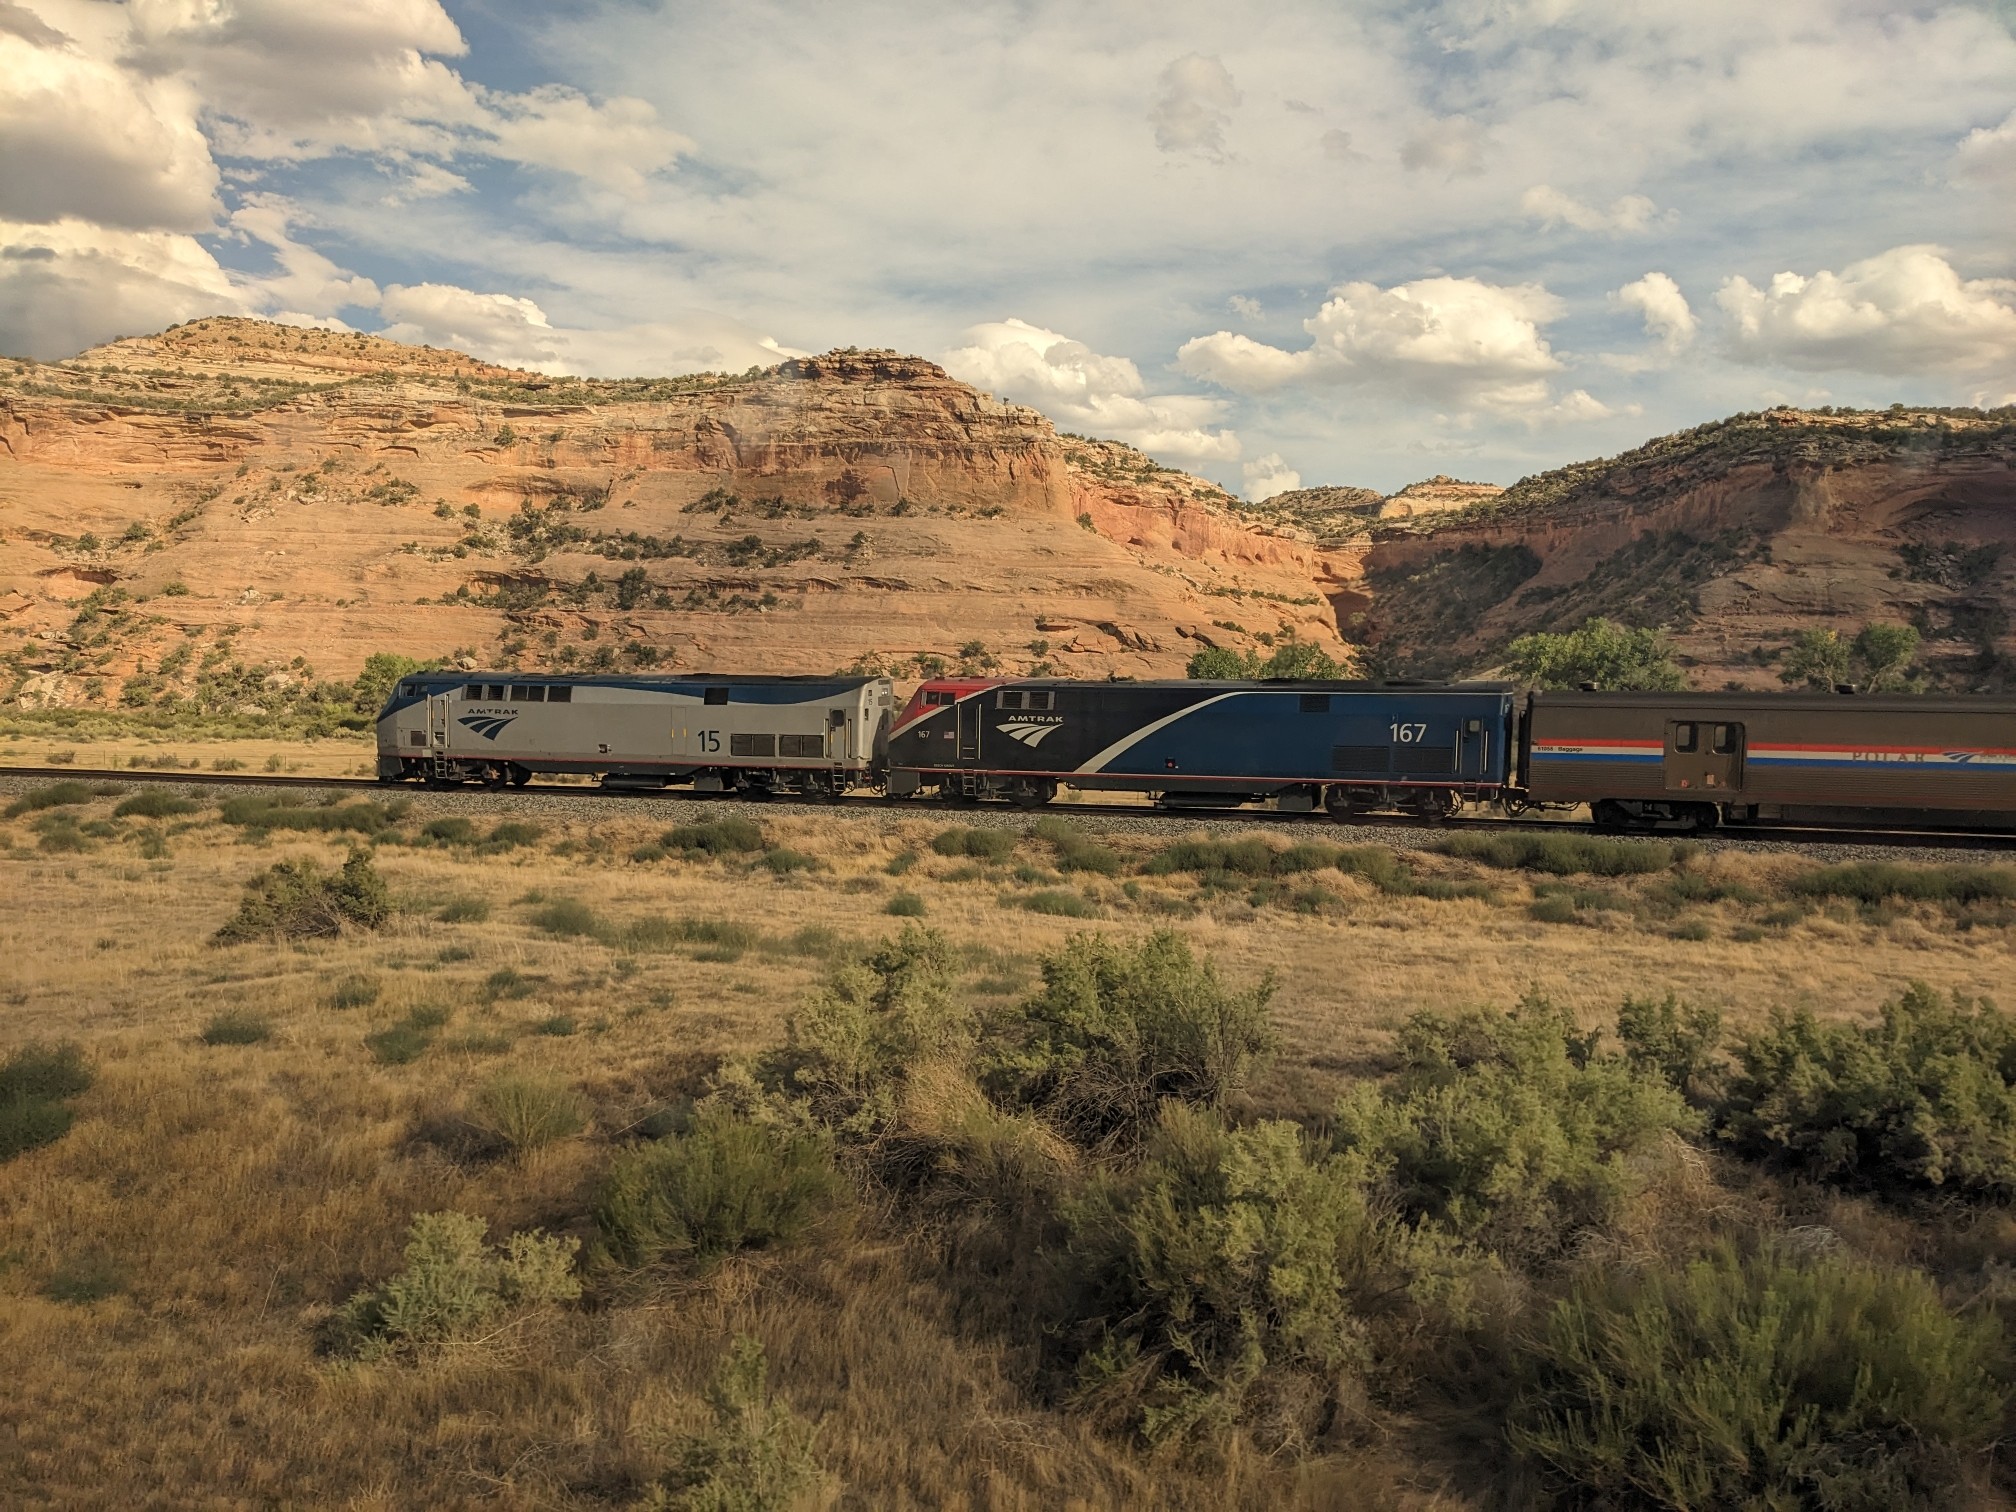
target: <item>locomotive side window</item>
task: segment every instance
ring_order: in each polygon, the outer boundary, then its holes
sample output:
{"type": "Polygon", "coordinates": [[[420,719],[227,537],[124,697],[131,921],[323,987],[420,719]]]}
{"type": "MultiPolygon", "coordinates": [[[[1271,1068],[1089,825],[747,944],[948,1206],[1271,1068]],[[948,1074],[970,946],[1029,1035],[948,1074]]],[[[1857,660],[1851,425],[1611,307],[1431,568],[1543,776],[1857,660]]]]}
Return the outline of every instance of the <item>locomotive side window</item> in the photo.
{"type": "Polygon", "coordinates": [[[933,707],[949,706],[955,702],[955,696],[949,692],[934,690],[923,693],[923,702],[926,707],[933,707]]]}
{"type": "Polygon", "coordinates": [[[997,708],[1005,710],[1012,709],[1022,709],[1026,707],[1024,690],[1002,690],[997,695],[997,708]]]}
{"type": "Polygon", "coordinates": [[[1299,711],[1303,713],[1328,713],[1330,705],[1329,694],[1302,694],[1299,701],[1299,711]]]}
{"type": "Polygon", "coordinates": [[[424,747],[427,742],[426,732],[422,730],[412,730],[410,734],[410,744],[417,747],[424,747]]]}
{"type": "Polygon", "coordinates": [[[496,702],[506,701],[508,696],[508,688],[504,685],[487,685],[487,696],[489,701],[496,702]]]}
{"type": "Polygon", "coordinates": [[[729,701],[729,689],[725,687],[708,687],[704,693],[704,705],[715,706],[727,705],[729,701]]]}
{"type": "Polygon", "coordinates": [[[514,701],[527,702],[539,702],[544,701],[545,688],[541,685],[514,685],[511,690],[511,696],[514,701]]]}
{"type": "Polygon", "coordinates": [[[401,686],[401,696],[410,698],[420,696],[419,686],[410,682],[401,686]]]}
{"type": "Polygon", "coordinates": [[[1690,753],[1698,750],[1698,735],[1697,726],[1689,721],[1674,725],[1674,751],[1684,753],[1690,753]]]}
{"type": "Polygon", "coordinates": [[[547,702],[562,703],[571,702],[572,690],[571,686],[552,686],[547,689],[547,702]]]}
{"type": "Polygon", "coordinates": [[[1736,726],[1718,723],[1714,728],[1712,749],[1715,754],[1732,754],[1737,746],[1736,726]]]}
{"type": "Polygon", "coordinates": [[[461,693],[462,698],[466,701],[482,701],[484,689],[482,684],[472,684],[463,686],[461,693]]]}
{"type": "Polygon", "coordinates": [[[1054,708],[1055,690],[1030,691],[1027,696],[1027,707],[1033,710],[1042,710],[1047,711],[1054,708]]]}

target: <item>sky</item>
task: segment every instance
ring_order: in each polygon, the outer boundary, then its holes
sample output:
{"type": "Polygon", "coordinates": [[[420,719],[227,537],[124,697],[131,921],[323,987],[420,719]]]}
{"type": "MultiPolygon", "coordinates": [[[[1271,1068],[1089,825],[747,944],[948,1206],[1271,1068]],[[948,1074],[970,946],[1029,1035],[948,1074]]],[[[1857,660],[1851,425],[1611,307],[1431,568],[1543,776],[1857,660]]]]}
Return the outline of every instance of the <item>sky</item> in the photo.
{"type": "Polygon", "coordinates": [[[56,361],[100,342],[219,312],[370,331],[557,373],[626,377],[741,368],[844,345],[913,351],[1076,432],[1120,439],[1255,499],[1301,485],[1396,487],[1434,473],[1501,483],[1732,413],[1775,405],[2016,404],[2016,0],[1917,6],[1842,0],[1280,0],[1270,5],[1004,0],[991,6],[798,0],[0,0],[0,353],[56,361]]]}

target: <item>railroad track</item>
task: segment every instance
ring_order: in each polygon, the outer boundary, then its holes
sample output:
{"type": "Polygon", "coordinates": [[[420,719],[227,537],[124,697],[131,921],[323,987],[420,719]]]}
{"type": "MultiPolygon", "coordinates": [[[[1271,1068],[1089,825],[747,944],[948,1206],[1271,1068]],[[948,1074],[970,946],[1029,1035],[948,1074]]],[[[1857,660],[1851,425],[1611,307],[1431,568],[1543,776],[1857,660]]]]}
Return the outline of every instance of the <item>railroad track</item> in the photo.
{"type": "MultiPolygon", "coordinates": [[[[1474,814],[1446,821],[1398,815],[1370,815],[1338,823],[1315,816],[1262,810],[1161,808],[1137,804],[1075,802],[1040,811],[1008,806],[873,796],[848,797],[839,804],[781,796],[750,800],[766,806],[830,813],[836,808],[961,815],[1059,814],[1122,820],[1233,822],[1249,826],[1319,824],[1332,833],[1356,829],[1424,831],[1507,830],[1597,833],[1584,821],[1474,814]]],[[[619,789],[536,783],[497,790],[474,785],[437,789],[383,783],[370,778],[126,769],[0,766],[0,778],[123,784],[156,783],[219,787],[348,790],[391,796],[431,793],[471,797],[591,798],[707,806],[723,803],[723,797],[677,789],[619,789]]],[[[1722,844],[1849,846],[2016,852],[2016,833],[1775,827],[1768,829],[1718,829],[1699,836],[1661,832],[1652,838],[1709,839],[1722,844]]]]}

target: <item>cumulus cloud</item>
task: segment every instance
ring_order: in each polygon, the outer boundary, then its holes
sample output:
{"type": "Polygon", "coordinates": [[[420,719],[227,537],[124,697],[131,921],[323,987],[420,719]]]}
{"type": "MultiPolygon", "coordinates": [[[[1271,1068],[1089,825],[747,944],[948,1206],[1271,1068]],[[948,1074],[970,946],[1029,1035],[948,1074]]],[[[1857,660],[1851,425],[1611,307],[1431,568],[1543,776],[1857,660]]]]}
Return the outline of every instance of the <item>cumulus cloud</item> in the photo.
{"type": "Polygon", "coordinates": [[[55,361],[119,336],[144,334],[205,314],[249,312],[253,302],[196,239],[176,233],[114,230],[73,219],[40,226],[0,222],[0,327],[8,354],[55,361]]]}
{"type": "Polygon", "coordinates": [[[1248,296],[1234,294],[1227,299],[1227,307],[1231,312],[1245,319],[1254,320],[1261,318],[1265,311],[1259,301],[1248,296]]]}
{"type": "Polygon", "coordinates": [[[1963,179],[1993,185],[2016,186],[2016,111],[1997,127],[1975,129],[1961,142],[1957,151],[1957,171],[1963,179]]]}
{"type": "Polygon", "coordinates": [[[1611,306],[1638,312],[1645,331],[1655,344],[1636,353],[1604,353],[1600,359],[1605,365],[1624,372],[1641,373],[1663,368],[1692,346],[1699,329],[1699,320],[1677,283],[1668,275],[1654,270],[1612,292],[1608,297],[1611,306]]]}
{"type": "Polygon", "coordinates": [[[1437,404],[1509,412],[1542,411],[1553,402],[1547,378],[1562,368],[1540,330],[1565,310],[1561,301],[1538,285],[1502,286],[1445,275],[1381,289],[1367,281],[1342,285],[1303,326],[1312,339],[1310,347],[1291,352],[1224,331],[1187,341],[1177,353],[1180,370],[1237,391],[1261,393],[1293,385],[1382,385],[1437,404]]]}
{"type": "Polygon", "coordinates": [[[805,355],[734,319],[703,311],[684,312],[677,317],[605,329],[554,326],[541,306],[531,299],[500,293],[483,293],[451,285],[432,283],[386,289],[379,306],[391,323],[383,333],[392,339],[461,350],[493,362],[546,373],[594,376],[655,376],[702,371],[739,371],[805,355]]]}
{"type": "Polygon", "coordinates": [[[1411,171],[1437,171],[1449,177],[1472,176],[1482,173],[1488,142],[1487,134],[1482,126],[1461,114],[1430,121],[1412,134],[1403,143],[1400,155],[1402,166],[1411,171]]]}
{"type": "Polygon", "coordinates": [[[1605,232],[1618,235],[1642,234],[1649,229],[1657,213],[1657,205],[1647,196],[1631,194],[1620,197],[1606,210],[1590,206],[1551,186],[1542,184],[1528,189],[1521,199],[1521,211],[1550,229],[1565,225],[1579,230],[1605,232]]]}
{"type": "Polygon", "coordinates": [[[1172,61],[1160,76],[1158,92],[1147,117],[1154,129],[1156,145],[1164,153],[1193,153],[1216,161],[1225,155],[1224,131],[1231,124],[1231,112],[1243,98],[1226,66],[1217,57],[1193,53],[1172,61]]]}
{"type": "Polygon", "coordinates": [[[21,11],[26,21],[0,32],[0,160],[0,218],[40,224],[73,218],[124,230],[196,231],[208,228],[217,211],[218,172],[196,120],[197,98],[187,84],[175,78],[146,77],[101,55],[21,11]]]}
{"type": "Polygon", "coordinates": [[[1935,245],[1901,246],[1846,266],[1839,272],[1779,273],[1761,290],[1739,275],[1726,280],[1716,298],[1725,319],[1726,348],[1738,361],[1813,371],[1848,369],[1891,376],[2016,368],[2016,279],[1963,279],[1935,245]]]}
{"type": "Polygon", "coordinates": [[[1319,139],[1319,144],[1325,156],[1334,161],[1364,161],[1365,155],[1354,149],[1351,133],[1339,129],[1331,129],[1325,131],[1319,139]]]}
{"type": "Polygon", "coordinates": [[[1212,428],[1225,412],[1224,402],[1197,395],[1150,395],[1132,360],[1099,354],[1083,343],[1015,318],[974,326],[963,333],[963,345],[943,355],[944,367],[958,379],[1039,409],[1072,430],[1122,440],[1152,454],[1199,462],[1236,460],[1242,451],[1238,437],[1231,429],[1212,428]]]}
{"type": "Polygon", "coordinates": [[[1253,502],[1262,502],[1279,494],[1301,488],[1302,480],[1299,473],[1288,467],[1280,454],[1270,453],[1244,464],[1241,471],[1247,497],[1253,502]]]}
{"type": "Polygon", "coordinates": [[[333,261],[290,236],[290,207],[275,196],[257,196],[234,212],[229,223],[234,232],[269,248],[279,269],[276,273],[246,280],[261,302],[296,316],[320,321],[332,318],[337,310],[351,306],[370,308],[379,302],[379,290],[373,281],[342,270],[333,261]]]}

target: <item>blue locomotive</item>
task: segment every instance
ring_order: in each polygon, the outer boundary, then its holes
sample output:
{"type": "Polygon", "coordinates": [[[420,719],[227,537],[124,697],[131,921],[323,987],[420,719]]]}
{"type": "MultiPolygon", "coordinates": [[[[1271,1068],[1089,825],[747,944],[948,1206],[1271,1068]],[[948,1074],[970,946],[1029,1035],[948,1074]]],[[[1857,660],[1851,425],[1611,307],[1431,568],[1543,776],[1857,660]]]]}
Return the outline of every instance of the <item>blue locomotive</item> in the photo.
{"type": "Polygon", "coordinates": [[[1030,807],[1048,802],[1062,783],[1078,789],[1146,793],[1165,807],[1220,808],[1270,800],[1278,810],[1308,812],[1321,807],[1338,816],[1384,809],[1444,817],[1470,802],[1495,802],[1509,784],[1516,747],[1518,689],[1503,683],[1428,685],[1334,681],[1160,681],[1095,683],[1048,679],[945,678],[923,683],[896,720],[889,746],[889,791],[899,796],[926,791],[964,799],[1004,798],[1030,807]]]}

